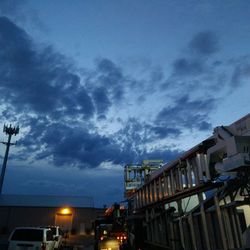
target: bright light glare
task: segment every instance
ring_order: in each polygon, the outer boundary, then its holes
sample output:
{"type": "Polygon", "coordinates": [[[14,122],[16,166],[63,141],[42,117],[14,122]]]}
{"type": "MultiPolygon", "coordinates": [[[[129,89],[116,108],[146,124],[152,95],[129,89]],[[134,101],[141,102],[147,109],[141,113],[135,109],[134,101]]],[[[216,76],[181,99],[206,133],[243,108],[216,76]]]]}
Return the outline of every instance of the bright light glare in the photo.
{"type": "Polygon", "coordinates": [[[62,214],[66,215],[71,213],[70,209],[68,208],[65,208],[61,209],[61,214],[62,214]]]}

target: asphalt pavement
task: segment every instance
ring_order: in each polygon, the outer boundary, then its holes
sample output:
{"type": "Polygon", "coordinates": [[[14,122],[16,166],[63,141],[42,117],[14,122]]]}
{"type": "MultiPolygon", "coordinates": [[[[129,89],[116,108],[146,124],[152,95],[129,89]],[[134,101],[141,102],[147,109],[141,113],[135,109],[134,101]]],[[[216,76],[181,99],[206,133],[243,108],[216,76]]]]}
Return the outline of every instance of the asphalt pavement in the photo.
{"type": "MultiPolygon", "coordinates": [[[[69,238],[63,240],[63,243],[62,250],[94,250],[94,237],[91,235],[70,235],[69,238]]],[[[0,250],[7,250],[8,248],[8,237],[4,235],[1,235],[0,238],[0,250]]]]}
{"type": "Polygon", "coordinates": [[[70,235],[69,238],[63,240],[63,250],[94,250],[94,236],[90,235],[70,235]]]}

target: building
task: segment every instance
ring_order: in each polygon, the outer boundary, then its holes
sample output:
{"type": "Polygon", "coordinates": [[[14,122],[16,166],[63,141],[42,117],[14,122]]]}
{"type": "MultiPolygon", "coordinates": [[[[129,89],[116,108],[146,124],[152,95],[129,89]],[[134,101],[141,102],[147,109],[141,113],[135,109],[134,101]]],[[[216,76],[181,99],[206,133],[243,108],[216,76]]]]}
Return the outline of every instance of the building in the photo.
{"type": "Polygon", "coordinates": [[[91,233],[93,222],[97,216],[104,214],[104,209],[94,208],[93,197],[69,196],[64,196],[18,195],[0,195],[0,232],[7,233],[17,226],[36,226],[57,225],[61,227],[62,229],[67,230],[72,233],[80,234],[91,233]]]}

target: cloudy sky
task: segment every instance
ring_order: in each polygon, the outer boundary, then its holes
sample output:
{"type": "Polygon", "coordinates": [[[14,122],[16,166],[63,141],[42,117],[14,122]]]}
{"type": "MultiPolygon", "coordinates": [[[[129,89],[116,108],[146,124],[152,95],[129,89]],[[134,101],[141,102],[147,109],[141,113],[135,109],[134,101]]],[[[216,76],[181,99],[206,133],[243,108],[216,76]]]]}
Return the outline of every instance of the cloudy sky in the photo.
{"type": "MultiPolygon", "coordinates": [[[[0,0],[0,127],[5,123],[19,124],[21,133],[12,140],[17,140],[17,145],[11,149],[3,192],[9,194],[85,195],[94,197],[95,205],[100,206],[123,200],[123,166],[127,163],[138,163],[143,159],[162,159],[167,162],[212,134],[213,128],[219,125],[227,125],[249,113],[250,73],[250,1],[246,0],[233,1],[173,0],[104,0],[88,0],[84,1],[50,0],[37,1],[27,0],[0,0]]],[[[5,148],[2,144],[0,148],[1,158],[4,154],[5,148]]],[[[0,139],[6,141],[6,136],[1,132],[0,139]]]]}

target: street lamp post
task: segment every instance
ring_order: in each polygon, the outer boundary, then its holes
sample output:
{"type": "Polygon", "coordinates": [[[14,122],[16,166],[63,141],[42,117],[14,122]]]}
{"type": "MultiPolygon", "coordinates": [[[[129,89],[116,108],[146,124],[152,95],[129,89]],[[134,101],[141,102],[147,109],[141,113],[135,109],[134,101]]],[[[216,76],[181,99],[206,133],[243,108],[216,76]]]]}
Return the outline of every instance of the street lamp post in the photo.
{"type": "Polygon", "coordinates": [[[12,127],[10,123],[10,126],[8,126],[4,125],[3,132],[7,134],[8,136],[8,141],[6,142],[0,142],[3,143],[5,146],[6,144],[6,149],[4,158],[2,168],[0,180],[0,194],[2,194],[2,190],[4,179],[7,163],[9,153],[9,149],[11,145],[14,145],[14,143],[11,143],[11,139],[12,135],[17,135],[19,132],[19,126],[15,127],[12,127]]]}

